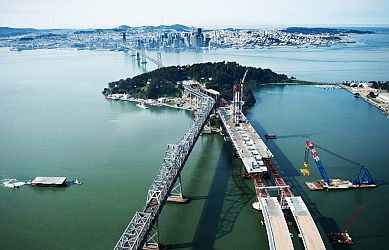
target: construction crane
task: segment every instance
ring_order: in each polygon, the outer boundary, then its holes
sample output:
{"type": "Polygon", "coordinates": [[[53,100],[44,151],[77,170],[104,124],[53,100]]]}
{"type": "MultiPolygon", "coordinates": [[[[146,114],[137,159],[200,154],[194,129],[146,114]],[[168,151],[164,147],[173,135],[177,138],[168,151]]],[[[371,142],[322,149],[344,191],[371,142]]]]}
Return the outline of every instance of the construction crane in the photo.
{"type": "Polygon", "coordinates": [[[249,68],[247,68],[239,84],[237,82],[234,86],[233,107],[233,121],[234,125],[238,125],[241,120],[241,116],[243,104],[243,85],[248,72],[249,68]]]}
{"type": "Polygon", "coordinates": [[[341,232],[331,232],[329,235],[331,239],[333,244],[353,244],[352,238],[350,236],[348,232],[348,230],[351,225],[364,208],[364,204],[362,204],[354,213],[344,228],[341,232]]]}
{"type": "MultiPolygon", "coordinates": [[[[310,151],[314,159],[318,169],[323,179],[318,181],[318,182],[323,188],[334,189],[362,188],[367,187],[376,187],[376,185],[373,181],[371,176],[366,166],[356,163],[344,157],[331,152],[332,151],[326,150],[326,151],[351,162],[360,166],[356,179],[347,180],[335,179],[329,179],[329,178],[319,157],[315,148],[315,146],[311,141],[306,141],[305,148],[304,168],[301,168],[300,171],[304,176],[311,174],[308,169],[308,156],[310,151]]],[[[319,147],[323,149],[325,148],[319,147]]]]}
{"type": "Polygon", "coordinates": [[[317,153],[313,143],[309,141],[306,141],[305,149],[305,153],[304,164],[305,169],[300,169],[304,176],[309,174],[310,173],[308,169],[307,170],[308,164],[308,156],[310,150],[315,161],[321,175],[325,183],[328,183],[326,184],[330,185],[329,179],[327,174],[317,153]]]}

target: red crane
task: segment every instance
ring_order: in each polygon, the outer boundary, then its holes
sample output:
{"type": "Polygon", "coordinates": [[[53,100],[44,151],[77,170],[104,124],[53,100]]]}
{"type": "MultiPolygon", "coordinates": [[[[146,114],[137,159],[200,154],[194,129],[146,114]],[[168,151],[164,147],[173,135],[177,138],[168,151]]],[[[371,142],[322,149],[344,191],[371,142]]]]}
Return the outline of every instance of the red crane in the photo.
{"type": "Polygon", "coordinates": [[[353,244],[353,243],[352,239],[348,233],[348,230],[351,225],[364,208],[364,204],[362,204],[354,213],[344,228],[341,232],[331,232],[329,235],[331,239],[334,244],[353,244]]]}

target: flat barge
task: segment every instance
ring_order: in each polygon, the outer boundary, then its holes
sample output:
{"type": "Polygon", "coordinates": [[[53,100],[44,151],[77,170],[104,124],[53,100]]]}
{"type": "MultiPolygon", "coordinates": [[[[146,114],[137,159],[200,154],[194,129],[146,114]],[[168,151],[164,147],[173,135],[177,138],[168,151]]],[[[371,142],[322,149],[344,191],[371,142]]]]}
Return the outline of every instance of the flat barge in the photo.
{"type": "Polygon", "coordinates": [[[66,183],[67,177],[36,177],[31,183],[32,186],[37,187],[65,187],[66,185],[66,183]]]}
{"type": "Polygon", "coordinates": [[[307,187],[312,191],[327,189],[339,189],[339,190],[343,189],[362,188],[372,188],[377,187],[377,185],[373,183],[369,184],[364,184],[356,185],[352,183],[352,182],[348,180],[334,179],[330,179],[328,184],[323,180],[319,180],[315,182],[306,182],[307,187]]]}

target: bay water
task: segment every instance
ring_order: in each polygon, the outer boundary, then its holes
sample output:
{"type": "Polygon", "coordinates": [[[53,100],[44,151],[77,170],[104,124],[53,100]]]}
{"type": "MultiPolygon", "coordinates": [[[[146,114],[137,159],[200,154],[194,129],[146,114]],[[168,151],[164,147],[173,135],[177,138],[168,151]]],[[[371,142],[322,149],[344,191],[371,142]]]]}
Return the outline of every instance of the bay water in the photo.
{"type": "MultiPolygon", "coordinates": [[[[84,185],[62,188],[32,188],[26,185],[17,190],[0,185],[0,249],[112,249],[135,212],[143,209],[148,189],[158,169],[168,143],[176,143],[190,126],[193,115],[189,112],[161,107],[151,107],[147,110],[139,109],[133,103],[108,101],[100,94],[108,82],[136,75],[145,71],[128,53],[101,51],[48,50],[14,52],[0,48],[0,180],[12,178],[23,181],[39,176],[65,176],[82,180],[84,185]]],[[[248,118],[259,133],[275,132],[280,138],[267,144],[276,157],[276,164],[296,195],[303,196],[322,234],[327,246],[331,248],[325,235],[331,230],[341,229],[362,202],[367,206],[349,229],[356,243],[352,249],[383,249],[389,222],[384,216],[389,204],[387,196],[388,162],[386,155],[389,138],[389,120],[377,109],[343,90],[325,90],[310,86],[267,86],[255,90],[257,104],[249,110],[248,118]],[[310,140],[339,154],[367,165],[373,177],[380,185],[377,189],[334,192],[310,192],[303,183],[321,178],[311,160],[311,176],[303,177],[299,173],[304,154],[304,142],[310,140]]],[[[193,200],[187,205],[166,204],[159,221],[161,241],[170,248],[199,249],[268,249],[266,230],[260,223],[261,215],[250,207],[255,198],[251,182],[240,180],[241,161],[232,157],[233,147],[217,135],[205,135],[200,137],[183,171],[183,192],[193,200]]],[[[346,48],[278,48],[255,50],[228,50],[166,52],[162,54],[165,65],[187,64],[210,61],[236,61],[244,65],[258,66],[306,80],[326,82],[349,80],[389,80],[388,34],[384,28],[379,34],[357,36],[358,43],[346,48]]],[[[330,178],[355,178],[357,167],[330,154],[318,151],[330,178]]],[[[303,247],[295,229],[291,228],[297,248],[303,247]]],[[[149,63],[147,71],[156,67],[149,63]]]]}

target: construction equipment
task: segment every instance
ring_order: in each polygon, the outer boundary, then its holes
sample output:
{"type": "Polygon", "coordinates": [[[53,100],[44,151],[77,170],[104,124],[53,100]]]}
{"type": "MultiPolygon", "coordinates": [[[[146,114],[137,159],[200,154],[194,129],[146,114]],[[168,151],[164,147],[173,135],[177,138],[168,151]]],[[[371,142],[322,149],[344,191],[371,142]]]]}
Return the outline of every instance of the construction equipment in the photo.
{"type": "Polygon", "coordinates": [[[305,148],[305,152],[304,167],[307,168],[308,166],[308,155],[310,150],[311,152],[311,153],[314,159],[322,177],[323,177],[324,182],[330,185],[328,176],[325,170],[317,153],[313,143],[308,141],[307,140],[305,148]]]}
{"type": "Polygon", "coordinates": [[[353,240],[352,239],[348,233],[348,230],[351,225],[363,209],[364,208],[364,204],[362,204],[354,213],[351,218],[346,225],[344,229],[340,232],[331,232],[329,235],[331,240],[333,244],[353,244],[353,240]]]}
{"type": "Polygon", "coordinates": [[[308,169],[308,156],[310,151],[314,159],[318,169],[323,179],[316,182],[318,183],[306,182],[307,186],[312,190],[331,189],[344,189],[355,188],[376,187],[376,185],[373,181],[371,176],[366,166],[356,163],[342,156],[336,154],[332,152],[321,147],[320,148],[352,163],[357,164],[360,166],[356,179],[347,180],[337,179],[330,179],[327,174],[322,163],[313,143],[309,141],[306,141],[305,148],[304,168],[301,168],[300,171],[304,176],[311,174],[308,169]]]}
{"type": "Polygon", "coordinates": [[[369,172],[366,166],[360,166],[360,168],[356,179],[352,179],[351,181],[353,185],[363,186],[367,186],[372,185],[374,184],[369,172]]]}
{"type": "Polygon", "coordinates": [[[233,93],[233,122],[235,126],[239,125],[239,124],[242,120],[242,116],[243,98],[243,85],[248,72],[249,68],[247,68],[244,74],[242,79],[241,79],[239,84],[237,83],[234,84],[233,93]]]}

